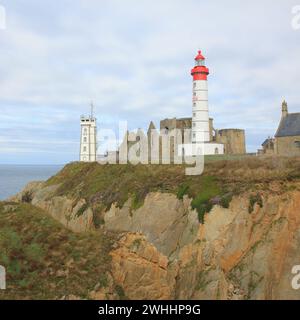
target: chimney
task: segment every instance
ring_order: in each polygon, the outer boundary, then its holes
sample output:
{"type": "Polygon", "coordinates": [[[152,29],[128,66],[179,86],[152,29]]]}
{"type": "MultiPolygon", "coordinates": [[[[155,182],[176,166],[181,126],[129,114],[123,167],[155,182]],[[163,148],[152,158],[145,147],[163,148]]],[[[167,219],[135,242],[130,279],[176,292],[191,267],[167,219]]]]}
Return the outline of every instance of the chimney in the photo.
{"type": "Polygon", "coordinates": [[[286,101],[284,100],[282,104],[282,118],[287,116],[288,114],[288,106],[286,101]]]}

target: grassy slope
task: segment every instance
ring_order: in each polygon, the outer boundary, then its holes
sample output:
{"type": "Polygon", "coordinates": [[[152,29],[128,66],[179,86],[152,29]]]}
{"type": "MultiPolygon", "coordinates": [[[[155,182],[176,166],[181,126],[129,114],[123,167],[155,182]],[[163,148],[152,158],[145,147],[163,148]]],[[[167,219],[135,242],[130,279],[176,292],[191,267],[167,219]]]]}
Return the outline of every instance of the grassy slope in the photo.
{"type": "MultiPolygon", "coordinates": [[[[99,283],[105,287],[105,272],[110,269],[110,259],[109,252],[115,236],[111,234],[103,234],[101,230],[94,233],[78,235],[67,230],[48,216],[41,210],[27,204],[13,205],[14,209],[10,211],[6,210],[7,203],[0,203],[0,264],[7,268],[8,289],[0,292],[0,299],[57,299],[70,294],[83,298],[87,298],[89,292],[99,283]]],[[[271,158],[267,159],[247,158],[242,160],[220,161],[213,161],[207,164],[203,175],[190,177],[184,175],[184,166],[154,166],[108,165],[104,166],[97,164],[72,163],[68,165],[58,174],[47,181],[47,185],[60,184],[57,194],[85,198],[93,208],[100,206],[109,206],[115,201],[121,206],[131,195],[134,200],[134,205],[138,207],[143,201],[146,194],[150,191],[172,192],[181,198],[186,194],[193,198],[193,206],[198,209],[199,215],[203,213],[203,205],[207,205],[207,201],[214,197],[223,195],[229,192],[238,193],[246,189],[255,191],[262,190],[266,191],[270,186],[270,182],[276,182],[284,192],[296,181],[300,180],[300,159],[271,158]]]]}
{"type": "Polygon", "coordinates": [[[105,285],[105,272],[110,269],[110,259],[109,252],[114,236],[105,236],[100,232],[81,235],[75,234],[64,228],[41,210],[28,204],[14,205],[12,210],[3,209],[8,205],[0,202],[0,264],[6,267],[7,273],[7,290],[0,292],[0,299],[59,299],[66,295],[72,294],[86,299],[88,294],[98,283],[105,285]]]}
{"type": "Polygon", "coordinates": [[[121,207],[130,196],[133,200],[133,207],[137,208],[142,204],[145,197],[150,191],[170,192],[175,194],[181,199],[186,193],[193,199],[192,206],[198,210],[200,217],[207,208],[207,204],[212,198],[219,197],[229,194],[237,194],[245,190],[267,189],[270,182],[300,179],[300,158],[269,158],[245,157],[237,160],[234,156],[231,160],[218,160],[209,158],[205,167],[204,174],[199,176],[185,176],[185,166],[177,165],[102,165],[95,163],[81,163],[77,162],[69,164],[58,174],[47,181],[47,185],[60,184],[57,195],[65,195],[80,198],[85,198],[95,211],[110,207],[112,203],[116,203],[121,207]]]}

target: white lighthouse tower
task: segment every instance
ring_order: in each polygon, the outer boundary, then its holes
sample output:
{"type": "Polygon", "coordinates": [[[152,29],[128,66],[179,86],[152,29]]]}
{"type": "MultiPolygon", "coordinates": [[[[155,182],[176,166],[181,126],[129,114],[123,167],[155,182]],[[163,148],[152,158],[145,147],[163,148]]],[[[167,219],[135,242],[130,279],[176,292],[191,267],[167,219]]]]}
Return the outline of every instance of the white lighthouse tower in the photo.
{"type": "Polygon", "coordinates": [[[205,58],[199,50],[195,60],[195,67],[191,70],[191,74],[193,77],[193,95],[192,118],[192,135],[191,139],[193,144],[203,144],[203,152],[205,155],[214,154],[224,154],[224,145],[216,143],[210,140],[209,108],[208,107],[208,94],[207,77],[209,74],[209,69],[205,65],[205,58]]]}
{"type": "Polygon", "coordinates": [[[93,114],[93,104],[91,104],[91,112],[90,116],[87,117],[83,115],[80,120],[81,126],[80,150],[80,161],[83,162],[95,162],[97,159],[97,126],[96,119],[93,114]]]}
{"type": "Polygon", "coordinates": [[[209,69],[205,67],[205,59],[199,50],[198,54],[195,58],[195,67],[192,69],[191,74],[193,77],[193,96],[192,119],[192,142],[197,143],[210,142],[209,123],[208,98],[207,77],[209,73],[209,69]]]}

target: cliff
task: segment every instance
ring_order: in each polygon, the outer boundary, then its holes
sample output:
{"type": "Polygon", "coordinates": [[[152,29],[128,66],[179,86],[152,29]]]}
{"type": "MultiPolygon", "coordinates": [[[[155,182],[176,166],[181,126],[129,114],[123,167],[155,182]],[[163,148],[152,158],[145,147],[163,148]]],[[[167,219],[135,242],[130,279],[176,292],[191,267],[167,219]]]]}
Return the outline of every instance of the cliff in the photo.
{"type": "MultiPolygon", "coordinates": [[[[203,176],[189,177],[184,175],[184,168],[177,166],[102,166],[98,164],[73,163],[67,166],[57,175],[46,182],[31,183],[22,192],[0,206],[0,217],[10,226],[15,216],[7,216],[10,206],[15,206],[15,210],[36,211],[37,216],[46,214],[59,221],[58,225],[68,237],[61,242],[68,246],[70,236],[75,243],[86,237],[92,239],[87,252],[83,246],[80,253],[85,261],[84,268],[89,269],[91,264],[96,267],[104,251],[94,244],[97,237],[109,245],[105,245],[106,264],[102,266],[101,274],[105,276],[104,284],[99,285],[89,270],[85,276],[92,283],[83,295],[73,284],[65,296],[99,299],[117,299],[121,298],[138,299],[300,299],[300,292],[291,288],[292,266],[300,264],[298,252],[300,241],[300,159],[271,158],[265,159],[250,158],[245,160],[209,162],[203,176]],[[93,262],[84,257],[93,252],[93,262]]],[[[61,267],[68,270],[69,252],[62,252],[61,267]]],[[[18,221],[18,230],[23,231],[27,222],[30,226],[31,221],[18,221]]],[[[42,223],[37,230],[37,235],[44,236],[44,227],[42,223]]],[[[60,273],[63,280],[68,277],[60,273]]],[[[12,291],[20,292],[16,286],[12,291]]]]}

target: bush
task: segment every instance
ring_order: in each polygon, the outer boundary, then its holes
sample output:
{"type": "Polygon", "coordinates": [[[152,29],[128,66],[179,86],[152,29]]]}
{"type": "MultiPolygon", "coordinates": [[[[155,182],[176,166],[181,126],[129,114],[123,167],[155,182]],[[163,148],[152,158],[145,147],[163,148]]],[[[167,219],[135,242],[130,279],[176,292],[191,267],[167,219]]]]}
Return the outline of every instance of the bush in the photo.
{"type": "Polygon", "coordinates": [[[185,185],[181,185],[178,190],[177,193],[177,198],[181,200],[183,199],[184,195],[186,195],[188,193],[189,187],[190,186],[185,185]]]}
{"type": "Polygon", "coordinates": [[[100,226],[105,224],[105,222],[101,214],[101,212],[93,212],[93,223],[96,229],[98,229],[100,226]]]}
{"type": "Polygon", "coordinates": [[[261,209],[263,206],[263,200],[260,194],[255,194],[257,195],[251,195],[249,201],[249,205],[248,212],[251,213],[253,212],[255,204],[258,204],[260,207],[261,209]]]}
{"type": "Polygon", "coordinates": [[[78,211],[77,210],[76,216],[79,217],[83,215],[84,213],[88,208],[88,204],[86,203],[84,204],[83,205],[78,211]]]}
{"type": "Polygon", "coordinates": [[[28,191],[26,192],[22,195],[22,199],[20,200],[24,203],[31,203],[33,198],[33,196],[31,192],[28,191]]]}
{"type": "Polygon", "coordinates": [[[198,219],[201,224],[204,224],[204,219],[205,213],[209,213],[211,210],[213,206],[213,204],[209,201],[202,203],[198,203],[193,200],[192,203],[192,208],[197,210],[198,214],[198,219]]]}
{"type": "Polygon", "coordinates": [[[121,300],[125,300],[126,298],[126,296],[123,288],[119,285],[118,284],[115,288],[115,290],[118,295],[120,299],[121,300]]]}
{"type": "Polygon", "coordinates": [[[232,195],[230,194],[231,195],[226,195],[222,197],[220,201],[220,205],[224,208],[229,208],[230,204],[232,200],[232,195]]]}

